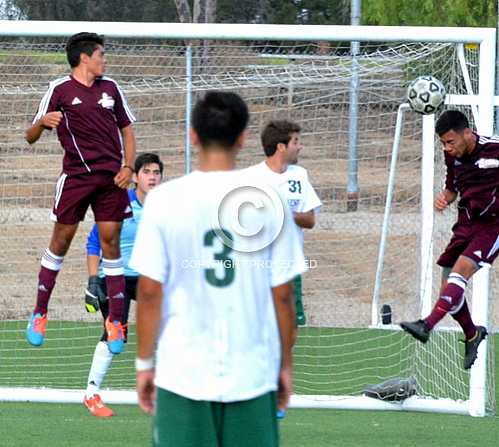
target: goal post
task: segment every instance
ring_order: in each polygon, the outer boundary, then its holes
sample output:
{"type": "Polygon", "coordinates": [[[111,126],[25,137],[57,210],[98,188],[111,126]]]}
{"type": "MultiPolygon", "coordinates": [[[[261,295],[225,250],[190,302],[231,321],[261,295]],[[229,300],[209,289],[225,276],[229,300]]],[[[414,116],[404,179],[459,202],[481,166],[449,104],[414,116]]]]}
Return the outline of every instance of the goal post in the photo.
{"type": "MultiPolygon", "coordinates": [[[[457,341],[458,332],[448,319],[424,347],[378,317],[382,303],[392,305],[394,323],[428,313],[438,288],[439,272],[433,267],[436,254],[448,238],[453,215],[433,216],[433,195],[441,186],[443,167],[440,151],[435,151],[434,116],[420,117],[403,106],[407,82],[422,74],[432,74],[443,82],[449,93],[446,106],[466,110],[480,134],[493,134],[495,29],[472,28],[397,27],[146,23],[0,21],[0,196],[0,240],[7,260],[0,270],[0,400],[81,402],[93,350],[102,330],[99,316],[84,314],[82,293],[86,279],[84,241],[92,222],[90,215],[82,224],[68,254],[51,301],[46,346],[30,348],[23,339],[26,320],[33,306],[39,255],[49,240],[52,193],[60,166],[61,152],[54,135],[46,135],[30,148],[21,137],[49,81],[66,73],[64,39],[79,31],[95,32],[106,35],[108,75],[118,80],[138,118],[136,130],[139,151],[157,151],[164,161],[167,179],[178,176],[190,170],[189,111],[195,96],[213,88],[237,91],[248,101],[252,119],[247,147],[241,153],[241,167],[263,160],[258,135],[263,124],[271,118],[287,118],[300,122],[305,148],[300,158],[324,204],[315,229],[305,234],[305,252],[316,267],[304,275],[304,300],[309,324],[300,329],[295,354],[295,407],[433,411],[481,416],[495,412],[492,336],[480,348],[480,355],[470,374],[462,371],[462,359],[457,341]],[[348,131],[352,63],[358,72],[357,168],[360,191],[357,210],[347,212],[349,161],[348,131]],[[395,377],[411,377],[417,384],[417,394],[401,402],[390,403],[361,395],[365,386],[395,377]],[[349,41],[361,42],[353,63],[349,41]],[[397,129],[397,111],[405,114],[397,129]],[[385,241],[382,256],[379,243],[383,233],[385,241]],[[376,274],[376,261],[384,267],[376,274]],[[389,186],[391,164],[394,175],[389,186]]],[[[126,352],[113,360],[103,397],[108,402],[134,403],[134,319],[126,352]]],[[[495,292],[496,274],[487,268],[473,280],[472,311],[477,321],[494,329],[499,320],[487,297],[495,292]]]]}

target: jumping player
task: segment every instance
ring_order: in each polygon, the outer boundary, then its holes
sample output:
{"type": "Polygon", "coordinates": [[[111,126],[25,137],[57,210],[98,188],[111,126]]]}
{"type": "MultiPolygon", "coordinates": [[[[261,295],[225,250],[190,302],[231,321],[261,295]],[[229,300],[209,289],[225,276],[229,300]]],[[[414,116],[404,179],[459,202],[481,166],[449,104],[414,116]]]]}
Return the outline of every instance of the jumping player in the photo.
{"type": "Polygon", "coordinates": [[[401,327],[415,338],[424,343],[428,341],[431,330],[448,312],[462,327],[465,337],[465,347],[464,368],[469,370],[475,361],[480,343],[487,335],[486,328],[473,323],[464,295],[468,281],[484,263],[491,264],[497,256],[499,251],[499,137],[483,137],[472,131],[465,115],[458,111],[450,110],[443,113],[437,121],[435,129],[443,146],[447,171],[444,190],[437,195],[434,204],[437,211],[443,211],[459,197],[457,221],[452,229],[453,233],[451,240],[437,262],[443,269],[440,296],[429,316],[422,320],[401,323],[401,327]]]}
{"type": "MultiPolygon", "coordinates": [[[[138,273],[132,269],[128,265],[136,235],[137,228],[141,217],[144,201],[149,191],[161,182],[163,171],[163,164],[157,155],[153,153],[142,153],[136,159],[134,168],[135,172],[133,181],[136,185],[136,189],[129,189],[128,193],[133,214],[130,218],[125,219],[121,233],[120,248],[124,266],[125,282],[126,286],[123,322],[125,343],[127,339],[127,325],[131,300],[135,301],[138,277],[138,273]]],[[[98,226],[94,225],[87,239],[87,264],[89,277],[88,284],[85,294],[85,303],[87,312],[95,312],[100,309],[105,323],[109,313],[109,309],[106,292],[106,284],[101,261],[101,249],[98,230],[98,226]]],[[[104,327],[104,331],[99,342],[96,346],[88,378],[84,402],[91,414],[97,417],[107,417],[113,415],[113,411],[103,403],[100,394],[100,387],[111,364],[113,357],[107,346],[107,332],[104,327]]]]}
{"type": "Polygon", "coordinates": [[[31,126],[26,132],[26,140],[31,144],[37,141],[46,129],[55,129],[64,151],[62,173],[57,182],[52,217],[55,222],[50,242],[42,257],[38,281],[38,291],[35,309],[28,323],[26,334],[28,342],[34,346],[43,345],[46,330],[48,304],[57,276],[80,221],[84,219],[87,209],[91,206],[99,229],[104,271],[109,298],[109,317],[106,322],[109,350],[116,355],[123,350],[124,338],[122,323],[125,291],[125,283],[119,243],[122,221],[132,215],[126,189],[132,177],[135,154],[135,141],[132,123],[135,119],[120,88],[114,80],[103,76],[105,70],[104,39],[96,33],[77,33],[69,38],[66,47],[67,58],[71,69],[71,74],[51,82],[31,126]]]}

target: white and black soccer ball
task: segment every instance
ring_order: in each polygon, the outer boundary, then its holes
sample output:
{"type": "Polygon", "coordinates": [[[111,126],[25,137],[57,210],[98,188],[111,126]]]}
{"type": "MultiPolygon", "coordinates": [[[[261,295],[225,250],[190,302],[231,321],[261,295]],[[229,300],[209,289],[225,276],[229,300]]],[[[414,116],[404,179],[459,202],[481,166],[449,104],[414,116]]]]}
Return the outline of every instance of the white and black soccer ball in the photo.
{"type": "Polygon", "coordinates": [[[418,113],[426,115],[435,113],[443,104],[445,100],[446,90],[442,83],[437,79],[429,75],[427,76],[421,76],[412,81],[408,87],[407,92],[407,100],[412,110],[418,113]]]}

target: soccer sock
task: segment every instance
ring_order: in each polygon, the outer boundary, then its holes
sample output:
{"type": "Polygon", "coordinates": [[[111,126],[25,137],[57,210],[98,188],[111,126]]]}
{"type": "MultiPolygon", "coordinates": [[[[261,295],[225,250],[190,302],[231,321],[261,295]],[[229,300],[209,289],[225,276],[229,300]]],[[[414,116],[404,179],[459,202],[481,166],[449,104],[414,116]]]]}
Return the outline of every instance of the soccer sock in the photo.
{"type": "Polygon", "coordinates": [[[63,257],[55,255],[47,248],[42,255],[40,272],[38,278],[38,286],[36,306],[35,305],[34,313],[47,314],[48,304],[52,291],[55,285],[56,276],[61,268],[63,261],[63,257]]]}
{"type": "Polygon", "coordinates": [[[301,275],[299,275],[294,278],[292,283],[294,296],[295,296],[295,310],[297,315],[299,314],[303,314],[304,312],[302,298],[302,280],[301,275]]]}
{"type": "Polygon", "coordinates": [[[450,315],[457,321],[462,328],[466,339],[469,340],[475,336],[476,332],[476,327],[472,320],[469,309],[467,305],[466,301],[463,296],[464,301],[461,308],[454,313],[451,310],[450,315]]]}
{"type": "Polygon", "coordinates": [[[86,397],[91,398],[94,394],[98,394],[100,392],[100,388],[106,374],[111,364],[114,355],[108,350],[107,343],[100,341],[96,346],[88,378],[88,382],[86,392],[86,397]]]}
{"type": "Polygon", "coordinates": [[[109,317],[110,321],[117,321],[122,322],[123,320],[125,291],[125,282],[123,265],[121,257],[114,260],[104,259],[103,257],[102,261],[103,269],[105,276],[107,290],[107,294],[109,298],[109,317]]]}
{"type": "Polygon", "coordinates": [[[467,285],[467,280],[462,275],[455,273],[451,273],[447,281],[447,284],[444,288],[440,297],[434,307],[430,315],[424,320],[426,325],[430,330],[448,313],[457,313],[462,309],[464,301],[464,292],[467,285]]]}

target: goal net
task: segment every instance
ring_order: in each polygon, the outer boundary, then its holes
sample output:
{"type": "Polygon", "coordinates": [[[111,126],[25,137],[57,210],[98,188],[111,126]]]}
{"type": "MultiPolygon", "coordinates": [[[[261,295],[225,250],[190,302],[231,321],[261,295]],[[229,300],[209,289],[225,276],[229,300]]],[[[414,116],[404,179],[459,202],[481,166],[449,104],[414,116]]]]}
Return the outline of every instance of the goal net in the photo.
{"type": "MultiPolygon", "coordinates": [[[[138,152],[156,151],[165,163],[166,180],[182,175],[191,159],[186,133],[188,105],[209,89],[238,91],[248,102],[251,113],[249,140],[239,159],[240,168],[259,162],[265,157],[259,143],[259,132],[269,119],[287,118],[301,123],[304,148],[299,158],[324,203],[315,228],[305,233],[305,251],[312,268],[302,278],[307,325],[300,328],[295,354],[295,405],[352,408],[413,409],[470,413],[470,374],[462,369],[463,347],[457,342],[461,334],[448,316],[425,346],[399,331],[395,323],[419,318],[430,297],[436,299],[441,275],[432,265],[449,238],[455,209],[433,216],[430,228],[422,221],[424,174],[431,179],[431,195],[442,188],[445,171],[441,153],[428,123],[425,135],[422,117],[408,110],[403,113],[392,198],[387,214],[386,201],[398,111],[409,82],[419,75],[430,74],[443,82],[455,107],[465,111],[473,122],[488,130],[480,121],[493,105],[481,102],[481,67],[482,37],[468,38],[463,30],[462,43],[426,38],[424,29],[409,43],[402,28],[399,37],[371,42],[366,28],[358,48],[345,41],[348,28],[330,27],[329,39],[291,39],[296,28],[288,27],[289,36],[262,37],[257,27],[242,40],[174,40],[179,35],[133,38],[140,24],[127,24],[131,37],[113,37],[112,29],[106,43],[107,75],[119,81],[137,117],[136,130],[138,152]],[[395,378],[411,379],[416,385],[416,395],[404,402],[388,403],[361,396],[366,386],[395,378]],[[422,147],[424,139],[435,147],[434,170],[425,172],[422,147]],[[383,228],[387,228],[383,256],[379,256],[383,228]],[[390,305],[390,315],[379,317],[383,305],[390,305]]],[[[4,252],[0,273],[0,399],[81,401],[94,349],[103,326],[99,315],[85,313],[83,296],[86,283],[85,240],[93,220],[90,212],[80,227],[62,269],[49,306],[49,323],[44,346],[36,349],[25,343],[26,321],[33,309],[40,256],[49,241],[52,228],[49,216],[62,153],[54,133],[47,133],[32,147],[23,140],[23,132],[34,115],[48,81],[68,73],[64,50],[65,38],[51,37],[43,29],[38,37],[19,32],[0,37],[0,242],[4,252]]],[[[104,386],[111,391],[133,390],[134,382],[135,333],[132,325],[126,353],[115,357],[104,386]]],[[[485,386],[481,414],[495,411],[493,337],[489,337],[481,372],[485,386]]],[[[487,304],[489,333],[499,325],[498,309],[487,304]]],[[[107,401],[133,401],[133,394],[109,393],[107,401]]],[[[492,270],[490,294],[495,294],[496,276],[492,270]]]]}

